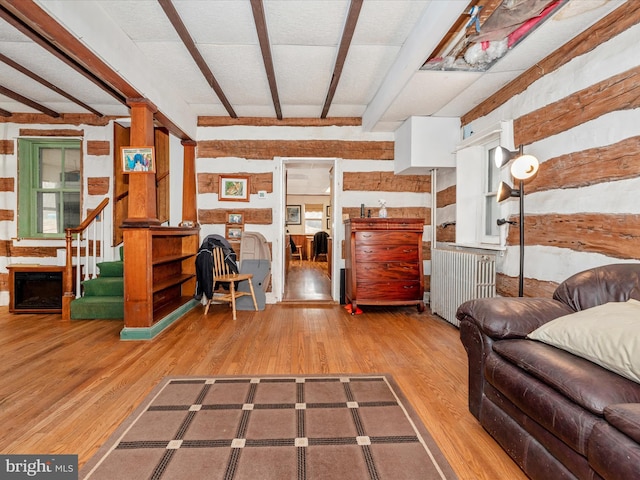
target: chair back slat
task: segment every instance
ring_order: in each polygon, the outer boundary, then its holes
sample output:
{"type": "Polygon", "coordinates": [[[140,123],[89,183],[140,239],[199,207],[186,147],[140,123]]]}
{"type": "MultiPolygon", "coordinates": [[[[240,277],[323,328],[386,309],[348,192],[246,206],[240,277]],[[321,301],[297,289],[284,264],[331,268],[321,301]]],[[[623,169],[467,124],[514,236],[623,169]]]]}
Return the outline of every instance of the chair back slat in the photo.
{"type": "Polygon", "coordinates": [[[223,249],[220,247],[216,247],[212,249],[213,261],[213,269],[214,277],[225,276],[233,273],[225,260],[225,255],[223,249]]]}

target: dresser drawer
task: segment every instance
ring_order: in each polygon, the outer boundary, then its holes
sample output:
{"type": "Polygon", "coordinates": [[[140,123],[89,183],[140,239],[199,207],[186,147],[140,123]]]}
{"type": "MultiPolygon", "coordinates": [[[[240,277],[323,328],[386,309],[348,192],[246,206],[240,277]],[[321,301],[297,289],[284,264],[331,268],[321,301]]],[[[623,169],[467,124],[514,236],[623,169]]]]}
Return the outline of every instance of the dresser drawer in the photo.
{"type": "Polygon", "coordinates": [[[414,232],[381,231],[380,231],[361,231],[355,233],[355,238],[356,244],[362,245],[375,244],[416,244],[419,238],[419,234],[414,232]]]}
{"type": "Polygon", "coordinates": [[[355,250],[355,256],[356,264],[363,262],[391,262],[395,261],[408,263],[417,262],[419,257],[419,250],[418,246],[414,244],[398,245],[399,244],[381,245],[366,245],[357,244],[355,250]]]}
{"type": "Polygon", "coordinates": [[[362,262],[357,264],[355,268],[358,281],[369,282],[381,281],[412,280],[419,278],[420,271],[418,263],[398,262],[362,262]]]}
{"type": "Polygon", "coordinates": [[[357,295],[358,299],[368,299],[391,300],[395,301],[400,300],[422,300],[423,293],[420,282],[416,281],[390,281],[388,282],[380,281],[378,282],[368,282],[362,285],[358,282],[357,291],[357,295]]]}

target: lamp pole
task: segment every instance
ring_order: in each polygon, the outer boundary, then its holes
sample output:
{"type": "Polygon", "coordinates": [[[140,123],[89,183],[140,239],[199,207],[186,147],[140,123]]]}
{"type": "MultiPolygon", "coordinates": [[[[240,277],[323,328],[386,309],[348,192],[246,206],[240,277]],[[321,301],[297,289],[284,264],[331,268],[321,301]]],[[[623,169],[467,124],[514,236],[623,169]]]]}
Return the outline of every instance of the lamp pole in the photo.
{"type": "Polygon", "coordinates": [[[524,237],[524,181],[520,179],[519,186],[520,191],[519,194],[519,202],[520,206],[519,217],[519,243],[520,241],[519,249],[520,247],[519,256],[519,285],[518,296],[523,298],[524,276],[524,244],[525,246],[524,237]]]}

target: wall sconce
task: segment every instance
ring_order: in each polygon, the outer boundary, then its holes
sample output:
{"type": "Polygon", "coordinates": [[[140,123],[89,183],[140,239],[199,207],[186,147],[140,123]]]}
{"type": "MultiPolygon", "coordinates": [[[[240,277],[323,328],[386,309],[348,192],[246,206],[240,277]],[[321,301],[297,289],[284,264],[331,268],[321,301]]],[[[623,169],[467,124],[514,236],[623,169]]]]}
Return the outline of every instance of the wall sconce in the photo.
{"type": "MultiPolygon", "coordinates": [[[[520,249],[519,253],[520,257],[519,274],[519,291],[518,296],[523,298],[524,276],[524,191],[524,186],[525,182],[534,178],[539,169],[539,163],[536,157],[523,154],[523,145],[520,145],[519,150],[515,152],[510,151],[503,147],[497,147],[494,154],[495,163],[499,168],[507,164],[513,159],[515,159],[510,168],[510,171],[513,178],[519,181],[519,189],[514,189],[503,181],[499,185],[497,195],[497,201],[500,202],[512,197],[519,197],[519,231],[520,249]]],[[[503,223],[513,223],[504,221],[503,223]]]]}

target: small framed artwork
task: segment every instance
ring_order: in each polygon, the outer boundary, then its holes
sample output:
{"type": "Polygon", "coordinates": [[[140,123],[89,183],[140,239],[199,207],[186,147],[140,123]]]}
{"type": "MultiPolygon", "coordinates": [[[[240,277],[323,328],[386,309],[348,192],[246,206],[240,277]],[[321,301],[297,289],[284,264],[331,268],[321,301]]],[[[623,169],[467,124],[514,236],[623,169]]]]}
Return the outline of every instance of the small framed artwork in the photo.
{"type": "Polygon", "coordinates": [[[301,225],[301,205],[286,205],[286,225],[301,225]]]}
{"type": "Polygon", "coordinates": [[[331,228],[331,220],[332,219],[328,218],[326,220],[326,230],[330,230],[331,228]]]}
{"type": "Polygon", "coordinates": [[[151,172],[155,172],[155,162],[154,147],[150,146],[151,147],[121,147],[122,169],[124,173],[151,172]]]}
{"type": "Polygon", "coordinates": [[[244,217],[242,213],[228,213],[228,218],[227,223],[230,224],[240,224],[240,225],[244,223],[244,217]]]}
{"type": "Polygon", "coordinates": [[[244,201],[248,202],[250,193],[249,187],[249,177],[244,176],[224,175],[220,175],[219,180],[219,184],[218,199],[221,201],[244,201]]]}
{"type": "Polygon", "coordinates": [[[326,208],[326,217],[331,217],[331,205],[327,205],[326,208]]]}
{"type": "Polygon", "coordinates": [[[243,230],[243,226],[241,225],[228,225],[230,224],[226,225],[226,238],[229,240],[240,240],[242,235],[243,230]]]}

